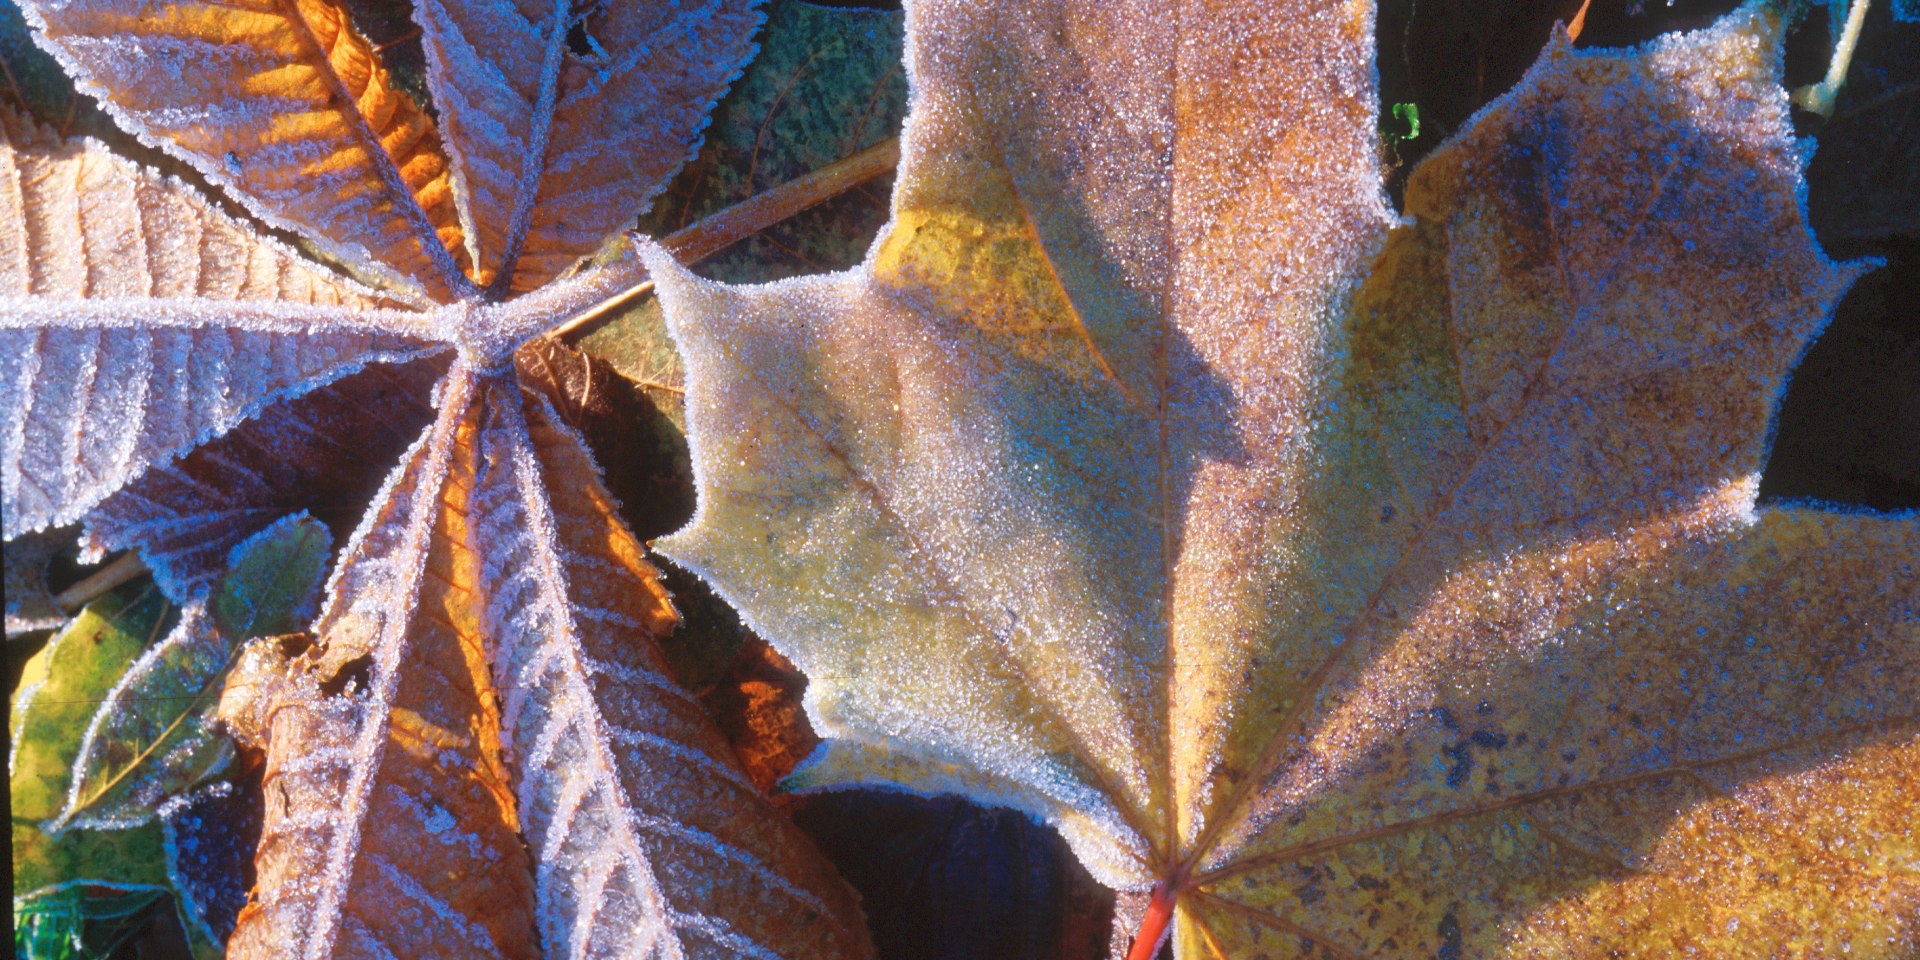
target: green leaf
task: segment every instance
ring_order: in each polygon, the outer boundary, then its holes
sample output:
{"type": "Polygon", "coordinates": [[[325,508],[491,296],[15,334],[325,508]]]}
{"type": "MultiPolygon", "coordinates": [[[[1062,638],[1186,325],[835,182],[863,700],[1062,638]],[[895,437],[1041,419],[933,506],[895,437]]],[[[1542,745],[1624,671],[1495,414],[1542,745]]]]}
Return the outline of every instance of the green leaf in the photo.
{"type": "Polygon", "coordinates": [[[12,859],[17,951],[29,956],[60,955],[26,952],[20,945],[52,942],[79,929],[136,911],[142,905],[126,898],[145,898],[168,889],[161,832],[157,824],[120,832],[72,831],[56,837],[44,832],[39,822],[55,815],[67,796],[69,772],[90,717],[121,676],[170,619],[171,606],[150,582],[124,586],[89,605],[27,663],[14,694],[10,728],[13,740],[10,768],[12,859]]]}
{"type": "Polygon", "coordinates": [[[229,570],[216,585],[208,601],[216,628],[235,643],[256,636],[268,636],[297,631],[310,620],[331,552],[332,540],[326,526],[303,512],[286,516],[237,546],[229,557],[229,570]]]}
{"type": "Polygon", "coordinates": [[[289,515],[239,544],[230,555],[228,571],[214,586],[206,606],[190,605],[165,639],[136,660],[115,685],[90,722],[73,769],[73,784],[52,830],[75,825],[114,829],[149,822],[159,804],[218,774],[232,758],[232,745],[210,722],[227,671],[240,642],[252,636],[290,632],[311,618],[331,547],[331,537],[323,525],[302,513],[289,515]]]}
{"type": "Polygon", "coordinates": [[[1406,141],[1418,139],[1421,129],[1419,111],[1417,104],[1409,102],[1393,104],[1391,112],[1394,117],[1405,122],[1408,128],[1407,134],[1401,134],[1396,131],[1390,131],[1387,136],[1396,141],[1406,141]]]}
{"type": "Polygon", "coordinates": [[[40,49],[31,39],[31,30],[16,3],[0,4],[0,65],[6,69],[0,76],[1,91],[29,115],[69,135],[99,135],[115,128],[93,99],[77,93],[74,84],[51,55],[40,49]]]}
{"type": "MultiPolygon", "coordinates": [[[[173,607],[150,582],[139,582],[114,591],[87,606],[25,665],[13,702],[10,730],[13,740],[10,768],[11,811],[15,822],[35,822],[56,815],[65,798],[70,767],[77,755],[88,722],[125,671],[164,629],[173,607]]],[[[16,874],[16,889],[34,889],[20,875],[16,874]]]]}
{"type": "Polygon", "coordinates": [[[15,901],[15,956],[21,960],[74,960],[109,957],[117,947],[138,931],[149,913],[166,899],[165,890],[141,889],[104,894],[84,886],[67,886],[44,891],[15,901]]]}
{"type": "MultiPolygon", "coordinates": [[[[642,217],[640,229],[662,237],[720,210],[854,154],[897,133],[905,113],[906,89],[902,60],[904,22],[901,12],[834,8],[787,0],[769,4],[760,54],[715,112],[702,150],[642,217]]],[[[826,202],[718,253],[695,268],[702,275],[730,282],[757,282],[845,268],[861,261],[876,231],[887,219],[891,180],[879,180],[826,202]]]]}

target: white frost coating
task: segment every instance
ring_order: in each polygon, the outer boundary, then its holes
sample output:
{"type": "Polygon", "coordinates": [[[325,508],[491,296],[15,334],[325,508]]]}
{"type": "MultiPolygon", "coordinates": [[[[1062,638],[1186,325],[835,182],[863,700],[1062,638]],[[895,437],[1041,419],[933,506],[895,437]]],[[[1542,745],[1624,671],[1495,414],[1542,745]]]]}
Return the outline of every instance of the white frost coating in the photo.
{"type": "MultiPolygon", "coordinates": [[[[299,432],[347,448],[327,405],[367,365],[457,354],[434,402],[438,415],[387,478],[331,575],[311,657],[290,663],[283,648],[251,647],[226,720],[237,734],[269,749],[269,784],[279,791],[259,852],[263,883],[236,939],[238,953],[387,954],[454,942],[479,954],[522,953],[520,919],[494,911],[492,884],[435,886],[395,844],[435,845],[465,873],[525,856],[507,825],[517,820],[537,856],[536,922],[549,956],[856,956],[870,953],[852,896],[743,773],[698,704],[660,672],[647,638],[672,628],[673,612],[640,546],[616,519],[581,440],[545,406],[527,412],[509,365],[514,349],[560,320],[644,279],[631,255],[503,303],[494,296],[543,285],[605,243],[697,148],[708,110],[751,54],[756,2],[552,4],[543,28],[532,29],[514,6],[481,0],[425,0],[418,10],[455,163],[455,201],[480,273],[505,273],[483,294],[435,239],[438,139],[395,99],[370,108],[353,89],[370,53],[330,5],[255,11],[284,21],[263,42],[138,35],[213,22],[201,0],[45,0],[26,9],[45,44],[138,137],[187,160],[268,224],[292,228],[395,291],[374,291],[319,270],[171,182],[116,160],[98,145],[36,144],[37,131],[9,128],[0,186],[0,325],[8,526],[34,518],[18,504],[38,496],[59,519],[83,512],[117,489],[123,500],[94,510],[102,535],[163,538],[155,569],[178,593],[204,589],[185,525],[246,526],[256,500],[220,496],[225,480],[256,493],[284,480],[251,452],[299,432]],[[498,654],[508,772],[478,743],[483,772],[513,774],[519,809],[482,820],[435,803],[433,777],[475,765],[450,741],[423,757],[399,752],[449,720],[419,713],[423,651],[479,641],[498,654]],[[444,556],[481,562],[482,637],[467,636],[455,593],[426,586],[444,556]],[[474,490],[459,485],[470,415],[484,420],[474,490]],[[375,120],[418,152],[388,156],[375,120]],[[248,82],[312,68],[315,85],[248,82]],[[386,924],[383,897],[421,925],[386,924]],[[511,60],[522,39],[538,53],[534,70],[511,60]],[[450,516],[455,492],[472,498],[466,522],[450,516]],[[575,54],[569,31],[584,32],[590,53],[575,54]],[[236,433],[234,426],[302,394],[236,433]],[[352,679],[365,656],[371,681],[352,679]]],[[[109,733],[103,710],[89,739],[89,758],[109,733]]]]}
{"type": "MultiPolygon", "coordinates": [[[[284,47],[272,49],[238,40],[196,50],[162,36],[130,35],[134,15],[123,2],[26,0],[18,5],[33,29],[32,36],[119,125],[145,143],[185,161],[267,224],[307,236],[359,274],[380,279],[382,286],[411,299],[422,297],[422,274],[460,292],[471,289],[379,138],[359,110],[334,107],[355,102],[338,74],[323,66],[315,71],[330,94],[307,101],[306,110],[338,113],[347,132],[339,137],[272,144],[250,143],[244,151],[217,149],[230,137],[246,142],[285,112],[284,97],[254,91],[228,78],[283,71],[300,63],[284,47]],[[383,190],[315,190],[328,178],[307,173],[301,151],[311,156],[358,152],[352,181],[378,180],[383,190]],[[375,254],[395,251],[393,215],[398,214],[414,247],[410,271],[375,254]]],[[[313,28],[298,15],[262,9],[261,14],[285,17],[278,29],[311,37],[313,28]]],[[[147,15],[160,20],[179,15],[170,5],[149,4],[161,8],[147,15]]]]}
{"type": "Polygon", "coordinates": [[[166,595],[185,603],[223,571],[230,552],[262,527],[317,497],[328,498],[344,487],[376,486],[406,442],[418,437],[433,415],[428,396],[444,367],[443,357],[429,357],[398,365],[372,364],[351,376],[267,408],[230,431],[178,460],[153,465],[82,517],[82,549],[98,553],[136,547],[166,595]]]}
{"type": "MultiPolygon", "coordinates": [[[[399,491],[413,464],[439,437],[449,419],[461,415],[442,401],[435,423],[422,432],[389,473],[342,550],[325,587],[321,620],[325,620],[331,611],[351,605],[357,595],[379,591],[385,583],[390,590],[392,580],[404,571],[395,567],[402,550],[400,539],[407,525],[393,522],[392,516],[410,517],[419,496],[417,490],[403,496],[399,491]]],[[[355,638],[363,649],[373,643],[373,637],[355,638]]]]}
{"type": "MultiPolygon", "coordinates": [[[[831,573],[777,575],[808,583],[819,604],[769,602],[786,588],[741,589],[737,573],[717,555],[728,536],[712,515],[731,463],[715,461],[698,443],[721,429],[703,402],[687,408],[700,506],[688,528],[656,544],[661,552],[709,581],[756,632],[778,640],[811,679],[805,705],[821,735],[855,742],[833,745],[871,762],[847,766],[824,751],[797,774],[807,790],[882,781],[923,795],[965,789],[1058,826],[1104,883],[1122,889],[1150,884],[1145,841],[1101,784],[1104,776],[1074,744],[1074,727],[1100,737],[1121,737],[1130,725],[1122,698],[1099,699],[1099,687],[1071,670],[1099,659],[1058,654],[1061,649],[1086,650],[1086,636],[1103,637],[1110,651],[1127,631],[1099,618],[1061,625],[1059,613],[1085,605],[1056,599],[1073,594],[1062,576],[1026,579],[1036,565],[1008,564],[995,575],[924,536],[927,528],[997,546],[975,547],[975,556],[1071,557],[1071,549],[1048,537],[1051,526],[1019,515],[1045,496],[1027,491],[1021,463],[988,464],[958,484],[874,457],[856,459],[864,475],[849,484],[843,501],[821,506],[795,552],[822,550],[816,544],[878,542],[896,545],[904,561],[868,568],[857,554],[835,563],[831,573]],[[849,654],[831,617],[843,602],[893,633],[922,639],[897,649],[849,654]],[[886,740],[882,733],[913,745],[910,750],[878,751],[861,744],[886,740]],[[929,719],[902,701],[936,699],[944,708],[929,719]],[[984,490],[985,505],[945,498],[955,490],[984,490]],[[1013,578],[1003,584],[968,582],[981,574],[1013,578]],[[949,642],[964,646],[962,654],[945,653],[949,642]],[[857,655],[860,672],[846,666],[857,655]]],[[[753,396],[804,380],[807,359],[768,359],[793,348],[783,332],[747,331],[729,321],[712,324],[693,340],[671,326],[691,376],[729,377],[745,353],[766,364],[729,395],[753,396]]],[[[727,314],[723,288],[693,276],[656,246],[642,246],[671,325],[696,312],[707,322],[727,314]]],[[[955,435],[926,440],[927,448],[983,455],[1002,446],[991,416],[966,395],[932,399],[943,410],[967,409],[950,419],[955,435]]],[[[789,316],[832,317],[834,298],[859,281],[857,273],[786,281],[761,288],[784,296],[789,316]]],[[[796,489],[819,490],[806,476],[810,463],[825,463],[831,476],[840,461],[836,450],[811,445],[795,451],[775,432],[758,432],[754,454],[791,471],[796,489]]],[[[820,335],[842,339],[857,356],[876,357],[882,332],[912,330],[912,316],[892,315],[874,324],[846,323],[820,335]]],[[[949,375],[892,374],[884,361],[855,360],[848,365],[943,392],[949,375]]],[[[747,415],[756,419],[807,415],[775,404],[747,415]]],[[[1144,793],[1145,770],[1121,773],[1135,794],[1144,793]]],[[[935,340],[924,351],[932,359],[957,353],[935,340]]],[[[890,425],[872,432],[885,438],[899,429],[890,425]]],[[[831,432],[815,422],[808,437],[831,432]]]]}
{"type": "Polygon", "coordinates": [[[374,289],[313,262],[288,245],[227,214],[180,179],[127,160],[92,138],[64,138],[50,129],[10,114],[0,118],[6,144],[0,168],[0,207],[7,223],[0,228],[1,296],[26,292],[93,297],[135,294],[162,298],[196,296],[218,301],[269,300],[374,307],[390,302],[426,309],[433,302],[414,292],[374,289]],[[86,276],[75,269],[83,254],[92,268],[86,276]],[[98,236],[99,249],[86,249],[90,236],[98,236]]]}
{"type": "Polygon", "coordinates": [[[382,308],[359,286],[312,265],[212,207],[182,184],[113,156],[94,141],[61,142],[45,131],[8,117],[0,150],[0,432],[0,465],[7,536],[69,522],[145,469],[218,435],[280,398],[305,392],[377,360],[398,359],[420,349],[427,324],[412,314],[382,308]]]}
{"type": "Polygon", "coordinates": [[[358,308],[347,305],[249,301],[227,302],[202,298],[110,297],[67,299],[43,295],[0,297],[0,330],[48,329],[67,330],[189,330],[206,327],[226,327],[241,332],[323,340],[334,337],[378,336],[391,343],[440,339],[439,332],[424,313],[408,310],[358,308]]]}
{"type": "MultiPolygon", "coordinates": [[[[354,536],[339,568],[329,584],[327,605],[316,623],[316,632],[348,641],[363,638],[329,631],[329,625],[348,620],[376,625],[377,635],[364,637],[373,660],[372,688],[366,696],[366,716],[355,737],[349,776],[311,906],[303,956],[310,960],[322,960],[333,954],[347,890],[360,851],[360,837],[380,759],[389,742],[388,729],[414,611],[426,569],[429,541],[443,484],[448,476],[457,425],[472,400],[474,379],[465,366],[455,365],[440,401],[440,415],[425,437],[418,482],[412,496],[384,519],[396,529],[384,532],[375,525],[387,502],[378,499],[354,536]],[[379,571],[366,554],[394,549],[390,567],[379,571]],[[344,576],[351,566],[356,576],[344,576]]],[[[383,495],[392,495],[399,481],[390,479],[383,495]]]]}
{"type": "Polygon", "coordinates": [[[152,464],[170,459],[228,430],[277,401],[332,382],[371,363],[409,359],[419,351],[402,338],[357,333],[305,336],[205,326],[191,328],[85,327],[0,328],[0,416],[5,416],[5,433],[0,435],[0,477],[5,483],[6,536],[72,522],[152,464]]]}
{"type": "Polygon", "coordinates": [[[534,29],[524,29],[525,13],[509,0],[455,0],[461,15],[474,19],[488,49],[480,53],[442,0],[424,0],[417,8],[428,64],[427,79],[440,110],[454,169],[456,194],[471,256],[483,269],[511,273],[523,247],[547,154],[560,73],[573,14],[568,0],[553,0],[534,29]],[[523,90],[509,78],[533,78],[532,90],[523,90]]]}
{"type": "MultiPolygon", "coordinates": [[[[692,385],[688,414],[702,513],[660,549],[714,581],[750,622],[814,677],[808,708],[823,734],[899,745],[920,764],[870,764],[865,777],[928,790],[927,767],[960,762],[1032,796],[1025,809],[1054,818],[1081,810],[1080,853],[1118,885],[1148,883],[1152,846],[1169,846],[1168,800],[1176,610],[1227,600],[1202,593],[1252,532],[1241,513],[1210,530],[1186,508],[1191,499],[1254,499],[1294,470],[1279,444],[1312,410],[1298,393],[1316,346],[1311,336],[1267,337],[1260,328],[1326,317],[1362,270],[1391,219],[1381,195],[1371,124],[1301,105],[1371,91],[1365,47],[1302,30],[1277,39],[1264,11],[1186,17],[1141,5],[1081,17],[1078,5],[927,3],[910,9],[908,67],[914,85],[892,228],[858,273],[730,295],[652,265],[692,385]],[[965,243],[970,192],[1003,190],[1081,329],[1080,344],[1013,343],[1046,304],[1009,303],[921,289],[910,277],[876,278],[886,248],[912,239],[901,222],[926,210],[959,212],[955,243],[965,243]],[[1274,129],[1233,137],[1175,124],[1185,96],[1275,104],[1321,148],[1288,152],[1274,129]],[[1104,374],[1091,386],[1046,376],[1047,350],[1087,364],[1104,374]],[[1261,66],[1232,73],[1245,92],[1218,94],[1218,58],[1245,49],[1261,66]],[[748,558],[747,540],[762,533],[779,559],[748,558]],[[1313,217],[1278,217],[1269,199],[1317,210],[1313,217]],[[1228,185],[1217,173],[1228,162],[1246,182],[1228,185]],[[1228,411],[1252,407],[1237,430],[1228,411]],[[1186,553],[1180,539],[1213,541],[1186,553]]],[[[1315,4],[1299,11],[1364,26],[1366,5],[1315,4]]],[[[1223,639],[1202,625],[1184,638],[1196,650],[1223,639]]],[[[912,228],[940,230],[941,219],[915,217],[912,228]]]]}
{"type": "Polygon", "coordinates": [[[526,291],[557,275],[632,220],[697,150],[708,112],[755,50],[748,40],[760,22],[755,0],[710,0],[702,4],[639,2],[596,5],[583,15],[563,0],[546,0],[534,16],[509,0],[427,0],[416,7],[432,90],[453,164],[457,199],[476,263],[502,287],[526,291]],[[569,30],[584,34],[592,50],[584,56],[570,48],[569,30]]]}
{"type": "MultiPolygon", "coordinates": [[[[832,917],[828,904],[783,876],[791,850],[746,848],[714,831],[749,811],[775,822],[759,793],[737,770],[696,703],[648,665],[631,616],[596,606],[608,601],[631,603],[646,594],[627,558],[579,553],[607,536],[596,528],[612,520],[588,515],[558,516],[545,475],[558,470],[563,485],[592,480],[592,466],[574,446],[579,439],[560,425],[544,399],[525,401],[506,385],[491,394],[471,521],[486,562],[481,574],[487,633],[496,638],[506,694],[502,722],[511,737],[523,828],[536,862],[539,931],[550,955],[579,957],[686,956],[688,935],[709,939],[749,956],[778,956],[781,952],[736,924],[763,916],[832,917]],[[537,403],[546,447],[531,436],[521,402],[537,403]],[[725,897],[715,900],[716,869],[726,870],[725,897]],[[740,920],[731,926],[714,913],[718,906],[740,920]]],[[[576,490],[559,502],[579,503],[576,490]]]]}
{"type": "MultiPolygon", "coordinates": [[[[871,780],[921,789],[983,788],[1050,817],[1049,804],[1088,811],[1077,851],[1097,862],[1119,848],[1141,864],[1236,855],[1242,826],[1282,767],[1318,790],[1333,767],[1301,756],[1344,695],[1347,673],[1393,642],[1450,572],[1487,551],[1635,522],[1634,509],[1685,511],[1723,463],[1687,461],[1681,451],[1725,452],[1747,476],[1760,430],[1692,431],[1712,393],[1667,377],[1695,362],[1752,359],[1734,375],[1771,390],[1788,363],[1741,338],[1808,332],[1851,277],[1814,256],[1810,271],[1781,232],[1798,175],[1776,132],[1786,116],[1751,8],[1714,31],[1604,57],[1656,73],[1599,86],[1558,46],[1534,73],[1564,85],[1505,133],[1508,167],[1475,170],[1483,208],[1544,195],[1557,242],[1517,251],[1492,212],[1447,222],[1449,302],[1461,384],[1430,410],[1378,383],[1383,347],[1356,358],[1351,300],[1395,221],[1380,193],[1368,3],[1301,3],[1184,15],[1110,5],[925,2],[910,11],[912,100],[891,226],[858,272],[740,289],[705,283],[649,250],[669,328],[684,355],[699,513],[660,549],[701,575],[812,677],[807,706],[822,734],[899,753],[829,757],[808,772],[826,783],[871,780]],[[1722,317],[1688,298],[1761,282],[1763,266],[1781,279],[1780,316],[1722,317]],[[1510,309],[1517,263],[1552,253],[1562,276],[1536,278],[1572,303],[1510,309]],[[1667,388],[1683,409],[1618,427],[1667,388]],[[1541,356],[1513,360],[1512,341],[1538,337],[1541,356]],[[1575,118],[1624,124],[1600,138],[1575,118]],[[1688,236],[1678,257],[1647,241],[1688,236]],[[1684,266],[1701,282],[1671,284],[1684,266]]],[[[1419,698],[1393,685],[1380,709],[1411,709],[1419,698]]]]}

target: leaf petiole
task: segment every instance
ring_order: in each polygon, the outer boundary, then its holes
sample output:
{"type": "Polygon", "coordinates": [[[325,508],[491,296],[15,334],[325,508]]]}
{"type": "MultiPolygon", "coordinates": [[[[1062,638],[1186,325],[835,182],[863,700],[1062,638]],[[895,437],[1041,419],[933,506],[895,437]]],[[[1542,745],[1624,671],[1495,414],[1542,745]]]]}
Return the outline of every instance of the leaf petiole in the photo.
{"type": "Polygon", "coordinates": [[[1174,883],[1162,881],[1155,886],[1140,927],[1127,956],[1127,960],[1151,960],[1158,955],[1171,933],[1171,921],[1178,891],[1174,883]]]}
{"type": "Polygon", "coordinates": [[[1825,118],[1831,117],[1837,97],[1844,82],[1864,21],[1870,0],[1852,0],[1847,17],[1839,31],[1827,74],[1821,81],[1798,88],[1791,93],[1791,100],[1794,105],[1825,118]]]}
{"type": "Polygon", "coordinates": [[[113,561],[57,595],[54,599],[56,606],[70,614],[118,586],[140,577],[147,572],[147,568],[137,551],[129,550],[113,561]]]}

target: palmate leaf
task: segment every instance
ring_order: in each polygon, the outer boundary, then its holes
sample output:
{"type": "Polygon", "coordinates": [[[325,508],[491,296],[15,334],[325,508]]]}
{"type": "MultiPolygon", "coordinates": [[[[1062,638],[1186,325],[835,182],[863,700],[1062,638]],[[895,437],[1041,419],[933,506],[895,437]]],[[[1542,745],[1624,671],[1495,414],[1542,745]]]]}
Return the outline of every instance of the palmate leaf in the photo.
{"type": "Polygon", "coordinates": [[[456,369],[445,413],[393,478],[345,558],[317,627],[321,643],[304,690],[282,693],[262,679],[282,672],[269,661],[233,681],[224,713],[245,737],[267,740],[269,806],[257,904],[243,920],[234,947],[243,956],[292,937],[314,955],[424,939],[444,951],[474,941],[473,923],[485,923],[488,953],[528,955],[536,921],[547,951],[589,956],[650,951],[669,941],[693,952],[830,956],[857,948],[864,934],[829,918],[853,915],[851,902],[826,903],[819,891],[832,889],[801,838],[747,782],[700,711],[628,638],[635,627],[664,633],[675,617],[636,541],[619,526],[577,441],[556,426],[544,401],[503,380],[456,369]],[[467,872],[538,880],[538,918],[505,910],[526,896],[448,903],[467,872]],[[466,831],[516,815],[538,871],[502,858],[521,847],[466,831]],[[492,674],[504,677],[504,710],[498,717],[467,712],[493,696],[492,674]],[[407,664],[439,663],[432,676],[455,688],[440,691],[400,671],[407,664]],[[318,697],[320,686],[351,684],[357,664],[366,664],[361,689],[318,697]],[[514,784],[503,771],[502,730],[513,731],[514,784]],[[392,856],[401,837],[436,838],[401,860],[392,856]],[[396,915],[384,907],[400,897],[420,911],[396,915]],[[473,656],[495,649],[494,672],[473,656]],[[472,805],[499,807],[496,815],[473,814],[472,805]]]}
{"type": "Polygon", "coordinates": [[[151,464],[165,460],[229,428],[279,397],[312,389],[371,362],[418,354],[425,345],[407,334],[419,325],[409,316],[383,310],[365,289],[321,271],[225,215],[181,184],[135,167],[91,141],[68,143],[11,116],[3,122],[8,146],[0,160],[0,394],[9,418],[0,445],[7,536],[70,522],[151,464]]]}
{"type": "Polygon", "coordinates": [[[1636,50],[1577,52],[1558,39],[1519,87],[1412,175],[1406,225],[1393,226],[1379,191],[1368,6],[1302,1],[1161,15],[1117,6],[926,3],[909,13],[911,104],[892,224],[859,270],[754,288],[711,285],[653,254],[660,298],[686,359],[699,516],[661,549],[706,577],[812,678],[807,706],[828,744],[791,781],[804,789],[870,783],[970,795],[1047,817],[1105,882],[1172,904],[1179,956],[1752,955],[1905,955],[1920,945],[1914,837],[1901,823],[1920,788],[1920,522],[1753,504],[1769,418],[1788,369],[1861,266],[1832,264],[1813,244],[1799,203],[1802,161],[1778,82],[1779,22],[1764,6],[1636,50]]]}
{"type": "MultiPolygon", "coordinates": [[[[457,175],[446,173],[435,121],[394,88],[340,6],[330,2],[150,5],[136,0],[33,4],[40,37],[136,133],[200,168],[265,222],[293,230],[381,289],[339,279],[222,217],[243,250],[273,251],[271,279],[317,277],[353,294],[318,308],[270,301],[256,307],[221,290],[31,290],[6,304],[8,328],[51,352],[82,352],[66,369],[2,368],[8,413],[45,455],[5,474],[10,525],[29,485],[61,491],[46,513],[83,516],[91,546],[138,545],[170,592],[195,601],[210,588],[214,560],[277,515],[360,490],[371,458],[390,451],[384,481],[339,558],[308,650],[290,641],[255,644],[227,681],[220,714],[235,733],[266,751],[264,820],[255,888],[230,940],[233,956],[863,956],[871,953],[851,895],[803,837],[754,791],[700,711],[659,672],[653,641],[678,620],[641,548],[618,518],[579,437],[556,426],[544,399],[518,382],[512,356],[529,340],[642,278],[636,258],[619,255],[540,285],[604,243],[683,160],[701,116],[748,54],[755,17],[731,3],[679,15],[676,3],[625,3],[532,19],[451,3],[421,10],[457,175]],[[147,358],[112,337],[207,336],[229,326],[271,338],[199,372],[164,358],[113,372],[115,415],[57,417],[39,412],[86,390],[92,356],[147,358]],[[534,91],[526,123],[491,122],[458,95],[495,97],[498,65],[452,49],[458,41],[508,58],[528,40],[559,68],[534,91]],[[149,439],[171,379],[194,375],[231,400],[180,444],[149,439]],[[504,222],[474,183],[486,159],[529,163],[504,222]],[[89,448],[141,452],[145,460],[69,455],[58,441],[81,419],[89,448]],[[640,117],[636,137],[599,149],[600,126],[640,117]],[[189,64],[211,68],[177,89],[153,81],[189,64]],[[574,48],[613,38],[608,57],[574,48]]],[[[66,205],[113,215],[112,228],[33,251],[32,261],[70,268],[131,244],[129,261],[173,262],[165,221],[84,183],[84,190],[22,190],[0,227],[26,237],[66,205]]],[[[52,165],[76,147],[8,140],[7,163],[52,165]]],[[[184,203],[189,189],[115,160],[106,184],[150,184],[184,203]]]]}

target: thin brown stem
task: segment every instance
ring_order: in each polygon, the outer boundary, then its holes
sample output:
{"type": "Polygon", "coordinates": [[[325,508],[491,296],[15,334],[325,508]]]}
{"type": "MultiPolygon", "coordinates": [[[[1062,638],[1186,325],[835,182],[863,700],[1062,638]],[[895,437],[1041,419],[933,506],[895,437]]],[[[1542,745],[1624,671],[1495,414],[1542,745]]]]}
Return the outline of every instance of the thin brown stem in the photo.
{"type": "Polygon", "coordinates": [[[136,551],[128,551],[84,579],[58,594],[54,599],[56,605],[63,611],[70,614],[113,589],[145,574],[148,570],[136,551]]]}
{"type": "MultiPolygon", "coordinates": [[[[692,265],[750,236],[861,185],[897,167],[900,143],[895,137],[719,211],[664,237],[660,243],[682,263],[692,265]]],[[[622,291],[552,330],[550,336],[566,337],[581,333],[650,294],[654,284],[648,280],[622,291]]]]}
{"type": "Polygon", "coordinates": [[[683,263],[698,262],[743,239],[895,169],[899,160],[899,140],[895,137],[712,214],[664,238],[661,243],[683,263]]]}

